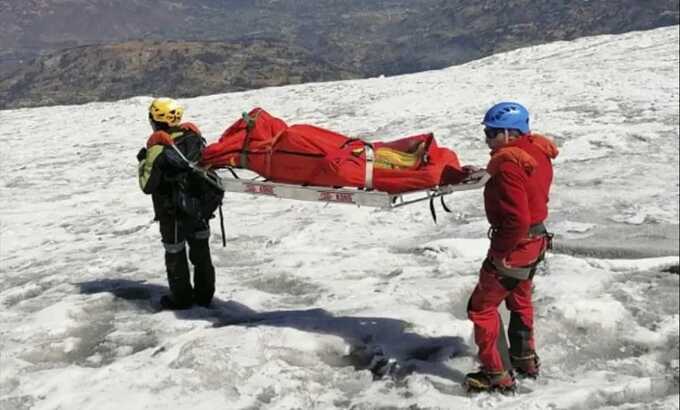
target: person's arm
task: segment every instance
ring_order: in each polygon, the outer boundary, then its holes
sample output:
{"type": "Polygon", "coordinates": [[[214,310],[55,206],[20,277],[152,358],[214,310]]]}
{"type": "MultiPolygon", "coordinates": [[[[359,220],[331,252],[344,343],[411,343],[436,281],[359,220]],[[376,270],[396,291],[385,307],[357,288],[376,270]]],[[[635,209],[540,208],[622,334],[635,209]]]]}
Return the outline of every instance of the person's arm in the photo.
{"type": "Polygon", "coordinates": [[[530,215],[526,190],[527,176],[523,169],[517,164],[510,162],[506,162],[501,165],[497,176],[500,180],[498,185],[500,202],[496,205],[503,221],[501,225],[494,234],[492,239],[489,253],[492,259],[503,261],[516,247],[521,240],[527,237],[530,224],[530,215]]]}

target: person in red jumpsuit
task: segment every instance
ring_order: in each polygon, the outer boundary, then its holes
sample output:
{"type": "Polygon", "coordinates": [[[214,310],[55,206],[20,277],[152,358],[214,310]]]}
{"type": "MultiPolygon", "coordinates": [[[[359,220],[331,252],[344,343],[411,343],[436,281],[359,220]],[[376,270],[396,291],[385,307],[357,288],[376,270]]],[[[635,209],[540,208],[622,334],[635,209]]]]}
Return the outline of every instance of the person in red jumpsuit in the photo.
{"type": "Polygon", "coordinates": [[[485,212],[491,227],[489,231],[490,249],[480,271],[479,280],[468,302],[468,316],[474,325],[474,338],[479,350],[480,371],[466,375],[465,384],[470,390],[486,391],[495,390],[515,390],[514,370],[519,376],[538,377],[539,363],[534,338],[534,313],[532,301],[532,280],[538,264],[549,247],[551,235],[547,232],[544,223],[548,215],[549,193],[553,178],[552,160],[559,154],[556,145],[548,138],[531,132],[529,126],[529,113],[525,107],[516,102],[503,102],[490,107],[483,120],[487,144],[491,150],[491,158],[486,168],[491,177],[484,189],[485,212]],[[506,368],[497,344],[504,330],[497,307],[504,301],[511,314],[508,332],[510,345],[509,352],[512,369],[506,368]]]}

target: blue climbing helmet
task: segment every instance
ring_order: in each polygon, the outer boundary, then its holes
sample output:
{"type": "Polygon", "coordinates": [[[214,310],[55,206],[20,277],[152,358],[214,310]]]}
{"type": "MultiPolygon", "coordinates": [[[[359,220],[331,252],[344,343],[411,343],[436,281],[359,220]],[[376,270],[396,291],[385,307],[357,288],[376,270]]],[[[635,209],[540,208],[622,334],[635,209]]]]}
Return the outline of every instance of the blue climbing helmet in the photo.
{"type": "Polygon", "coordinates": [[[518,129],[522,134],[526,134],[530,131],[529,124],[529,111],[522,105],[515,102],[502,102],[493,106],[486,112],[482,124],[489,128],[508,129],[518,129]]]}

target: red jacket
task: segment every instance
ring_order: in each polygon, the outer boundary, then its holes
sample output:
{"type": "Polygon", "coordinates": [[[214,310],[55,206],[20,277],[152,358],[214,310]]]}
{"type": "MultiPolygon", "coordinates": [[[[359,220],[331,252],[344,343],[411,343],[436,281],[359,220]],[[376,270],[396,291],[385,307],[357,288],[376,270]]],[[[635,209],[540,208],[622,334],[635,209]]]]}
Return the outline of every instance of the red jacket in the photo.
{"type": "Polygon", "coordinates": [[[552,141],[538,134],[529,134],[522,137],[499,149],[492,151],[487,170],[492,176],[486,185],[484,193],[486,216],[493,230],[489,253],[492,258],[505,259],[510,266],[520,266],[533,262],[541,250],[540,246],[525,246],[529,238],[528,232],[530,226],[544,221],[548,215],[549,192],[553,177],[553,170],[551,160],[557,157],[558,149],[552,141]]]}

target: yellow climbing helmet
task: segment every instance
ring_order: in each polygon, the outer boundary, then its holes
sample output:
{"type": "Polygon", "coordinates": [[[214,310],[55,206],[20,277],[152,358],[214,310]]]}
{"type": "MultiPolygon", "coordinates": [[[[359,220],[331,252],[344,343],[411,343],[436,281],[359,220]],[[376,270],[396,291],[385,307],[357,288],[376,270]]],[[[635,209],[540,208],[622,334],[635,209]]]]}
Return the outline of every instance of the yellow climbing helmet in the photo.
{"type": "Polygon", "coordinates": [[[160,98],[155,98],[151,103],[149,107],[149,118],[155,122],[167,124],[168,126],[173,127],[180,124],[184,110],[175,99],[162,97],[160,98]]]}

